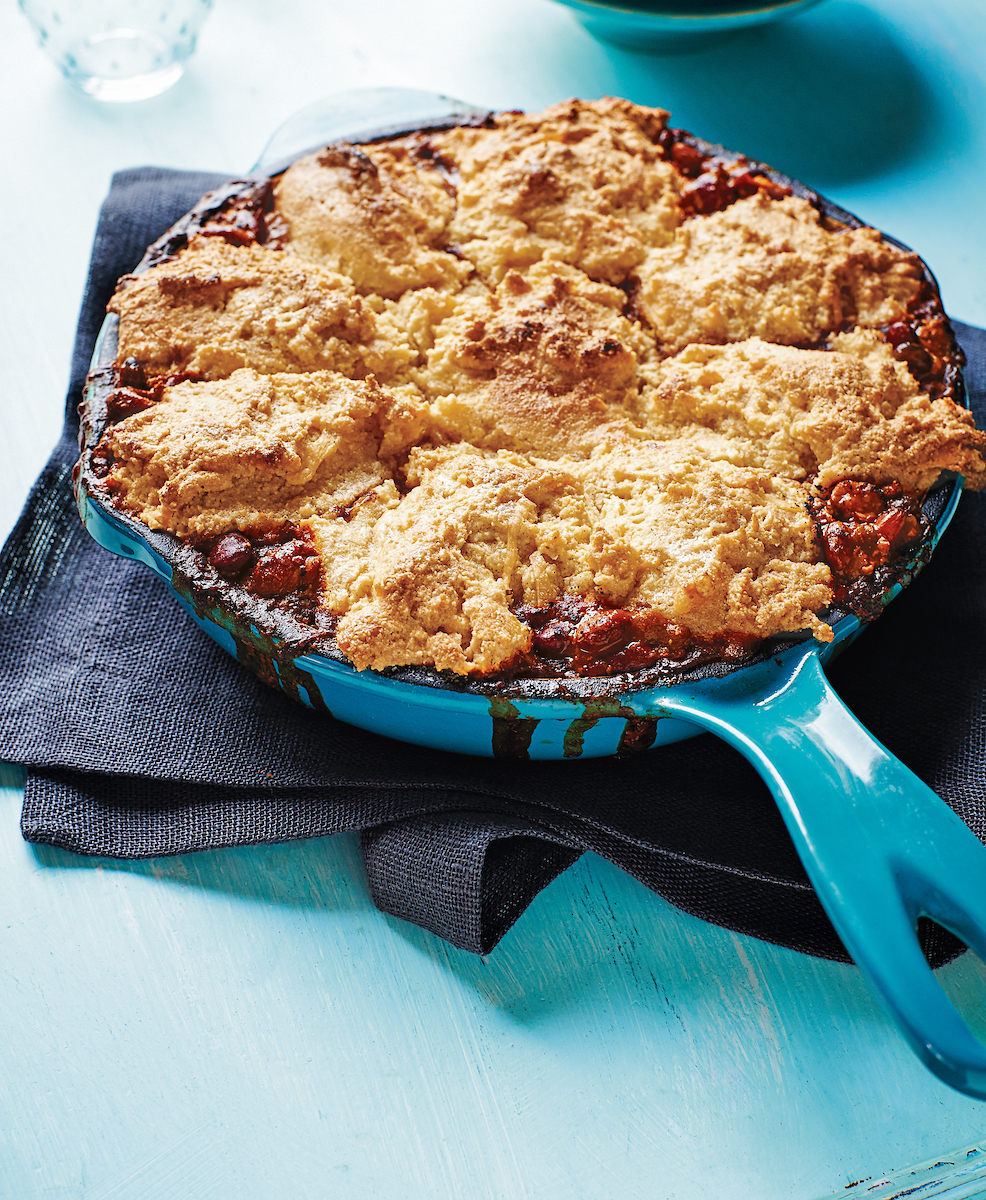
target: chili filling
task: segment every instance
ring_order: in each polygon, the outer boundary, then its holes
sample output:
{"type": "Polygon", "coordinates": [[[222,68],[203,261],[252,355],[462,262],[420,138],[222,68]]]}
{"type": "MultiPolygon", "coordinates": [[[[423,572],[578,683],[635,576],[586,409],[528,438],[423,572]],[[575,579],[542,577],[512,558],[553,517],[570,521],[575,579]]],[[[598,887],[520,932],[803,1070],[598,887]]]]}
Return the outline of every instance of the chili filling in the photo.
{"type": "Polygon", "coordinates": [[[204,378],[201,372],[176,372],[159,375],[148,375],[143,365],[131,357],[112,367],[112,389],[106,399],[107,422],[114,423],[147,409],[162,399],[165,389],[187,380],[199,381],[204,378]]]}
{"type": "Polygon", "coordinates": [[[895,480],[881,485],[846,479],[812,497],[809,504],[818,532],[822,553],[833,574],[835,603],[853,612],[872,607],[874,584],[879,584],[881,573],[917,544],[927,534],[927,522],[921,507],[923,497],[907,494],[895,480]]]}
{"type": "Polygon", "coordinates": [[[685,216],[707,215],[721,211],[737,201],[764,190],[773,200],[793,195],[792,189],[772,180],[744,156],[728,159],[705,153],[694,136],[683,130],[666,128],[657,139],[665,161],[671,162],[682,176],[691,181],[679,193],[679,204],[685,216]]]}
{"type": "Polygon", "coordinates": [[[251,595],[279,602],[301,620],[314,624],[320,596],[322,578],[321,561],[310,531],[292,522],[269,531],[232,531],[216,537],[189,539],[190,544],[207,558],[209,565],[227,582],[239,584],[251,595]]]}
{"type": "Polygon", "coordinates": [[[667,663],[681,669],[710,661],[739,661],[756,651],[762,639],[733,637],[701,638],[652,609],[612,607],[580,595],[566,594],[541,609],[520,605],[513,610],[516,616],[533,630],[532,650],[520,661],[513,664],[510,674],[515,677],[590,677],[620,674],[667,663]]]}
{"type": "Polygon", "coordinates": [[[955,340],[950,323],[942,310],[940,298],[935,288],[926,280],[915,298],[908,303],[906,317],[885,327],[884,335],[897,359],[906,363],[911,374],[933,400],[944,397],[958,399],[961,391],[961,369],[965,364],[965,356],[955,340]]]}

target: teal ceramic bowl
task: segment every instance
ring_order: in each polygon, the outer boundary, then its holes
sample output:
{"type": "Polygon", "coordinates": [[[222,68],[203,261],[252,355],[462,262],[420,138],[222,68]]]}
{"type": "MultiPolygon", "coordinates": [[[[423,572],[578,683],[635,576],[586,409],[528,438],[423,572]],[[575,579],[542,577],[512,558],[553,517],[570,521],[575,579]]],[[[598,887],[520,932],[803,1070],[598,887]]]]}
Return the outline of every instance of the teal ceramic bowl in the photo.
{"type": "Polygon", "coordinates": [[[671,53],[705,48],[749,28],[786,18],[812,7],[822,0],[785,0],[767,3],[748,0],[731,3],[704,2],[700,0],[640,1],[626,0],[622,3],[605,3],[600,0],[558,0],[575,11],[578,19],[592,35],[602,40],[630,49],[671,53]]]}

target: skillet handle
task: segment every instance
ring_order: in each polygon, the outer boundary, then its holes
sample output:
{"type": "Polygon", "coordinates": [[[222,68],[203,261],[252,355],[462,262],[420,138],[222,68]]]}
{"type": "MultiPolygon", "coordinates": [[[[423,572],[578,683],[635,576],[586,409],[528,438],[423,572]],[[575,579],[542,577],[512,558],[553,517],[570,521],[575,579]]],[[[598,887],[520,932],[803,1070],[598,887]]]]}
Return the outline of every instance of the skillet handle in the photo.
{"type": "Polygon", "coordinates": [[[971,1096],[986,1100],[986,1047],[974,1037],[935,979],[916,938],[917,917],[927,916],[952,932],[986,960],[986,848],[941,799],[866,731],[827,683],[814,642],[799,646],[763,667],[668,697],[664,710],[712,731],[734,745],[753,763],[772,791],[813,886],[848,952],[885,1002],[915,1053],[942,1081],[971,1096]]]}

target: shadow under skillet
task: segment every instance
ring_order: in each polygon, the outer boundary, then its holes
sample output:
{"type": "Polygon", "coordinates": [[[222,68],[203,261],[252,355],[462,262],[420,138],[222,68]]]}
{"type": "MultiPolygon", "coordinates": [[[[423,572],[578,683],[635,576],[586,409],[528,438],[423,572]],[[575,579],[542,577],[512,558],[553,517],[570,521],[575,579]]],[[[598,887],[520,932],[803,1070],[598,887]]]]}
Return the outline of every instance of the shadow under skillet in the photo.
{"type": "MultiPolygon", "coordinates": [[[[31,845],[36,864],[49,870],[99,868],[311,912],[371,912],[414,953],[428,960],[517,1021],[530,1025],[565,1010],[599,1001],[610,1012],[622,996],[628,1008],[641,992],[660,1007],[668,1002],[667,989],[673,989],[677,1002],[708,989],[708,974],[700,967],[704,943],[724,935],[703,922],[696,929],[678,929],[657,897],[644,898],[653,910],[641,913],[638,885],[593,856],[546,888],[488,958],[460,950],[418,926],[374,910],[367,891],[357,838],[349,834],[284,845],[239,847],[152,860],[85,858],[50,846],[31,845]],[[612,971],[629,972],[634,980],[626,989],[612,987],[612,971]],[[695,961],[695,970],[681,971],[680,961],[695,961]],[[653,933],[659,923],[662,937],[653,933]]],[[[747,967],[736,960],[735,971],[745,974],[747,967]]]]}
{"type": "MultiPolygon", "coordinates": [[[[712,1005],[727,1023],[741,1020],[753,969],[766,987],[768,1005],[775,1008],[796,1038],[814,1039],[821,1028],[880,1028],[897,1040],[896,1025],[867,982],[852,965],[814,957],[734,933],[679,911],[662,897],[643,894],[638,883],[610,863],[589,854],[550,883],[487,957],[458,949],[422,928],[384,913],[386,924],[407,946],[474,991],[484,1003],[503,1012],[520,1025],[532,1027],[579,1008],[606,1015],[618,1028],[644,1014],[672,1013],[685,1023],[712,1005]]],[[[942,968],[938,978],[975,1036],[986,1040],[986,1006],[981,999],[984,965],[971,952],[942,968]]]]}
{"type": "Polygon", "coordinates": [[[151,860],[88,859],[45,845],[30,846],[37,865],[49,869],[101,868],[311,913],[366,913],[398,937],[412,955],[428,960],[474,993],[484,1004],[505,1013],[520,1025],[533,1026],[577,1009],[592,1009],[619,1023],[641,1010],[700,1009],[722,993],[741,995],[749,972],[748,957],[781,954],[780,969],[834,994],[846,1015],[881,1021],[882,1010],[852,968],[753,943],[746,945],[746,957],[737,954],[724,931],[670,909],[661,898],[642,894],[638,884],[610,865],[592,855],[548,885],[487,958],[460,949],[422,928],[374,909],[367,893],[357,837],[344,835],[285,845],[240,847],[151,860]]]}
{"type": "Polygon", "coordinates": [[[607,47],[623,91],[637,101],[671,109],[673,126],[686,128],[708,140],[736,148],[822,191],[885,174],[908,160],[941,153],[942,130],[946,131],[950,153],[968,137],[968,118],[949,89],[948,78],[922,70],[879,14],[857,3],[832,0],[796,18],[738,33],[726,44],[693,54],[655,56],[607,47]]]}
{"type": "Polygon", "coordinates": [[[385,915],[388,926],[409,947],[479,995],[485,1003],[509,1014],[517,1023],[532,1026],[578,1007],[605,1014],[618,1025],[643,1010],[689,1012],[720,1004],[722,996],[741,996],[748,987],[751,960],[759,962],[761,972],[782,975],[795,993],[809,991],[817,1008],[837,1007],[841,1019],[877,1022],[892,1030],[893,1023],[861,976],[850,965],[813,958],[743,937],[737,950],[736,936],[677,910],[661,898],[644,895],[637,883],[609,863],[589,855],[549,884],[487,958],[458,949],[417,926],[385,915]]]}

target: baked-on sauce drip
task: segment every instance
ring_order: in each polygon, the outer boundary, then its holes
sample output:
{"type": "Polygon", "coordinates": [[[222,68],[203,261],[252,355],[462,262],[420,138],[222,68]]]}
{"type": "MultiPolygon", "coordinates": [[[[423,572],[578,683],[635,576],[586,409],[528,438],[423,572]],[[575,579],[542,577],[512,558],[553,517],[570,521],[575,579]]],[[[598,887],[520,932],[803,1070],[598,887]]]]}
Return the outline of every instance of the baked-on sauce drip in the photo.
{"type": "Polygon", "coordinates": [[[664,663],[684,668],[708,661],[740,661],[756,650],[758,639],[728,638],[702,639],[650,608],[627,609],[614,607],[574,594],[565,594],[542,609],[519,605],[513,613],[533,630],[533,646],[523,662],[512,664],[511,676],[562,677],[606,676],[634,671],[664,663]]]}
{"type": "Polygon", "coordinates": [[[824,558],[832,571],[835,603],[852,611],[872,603],[874,576],[897,561],[927,533],[927,524],[921,508],[922,497],[906,493],[895,480],[881,485],[845,479],[811,497],[810,508],[815,521],[824,558]]]}
{"type": "Polygon", "coordinates": [[[723,210],[738,200],[762,191],[775,200],[792,195],[792,189],[770,179],[745,157],[726,159],[706,153],[692,135],[683,130],[666,128],[657,139],[665,160],[672,163],[681,175],[692,181],[684,186],[679,194],[679,204],[686,217],[711,214],[723,210]]]}

